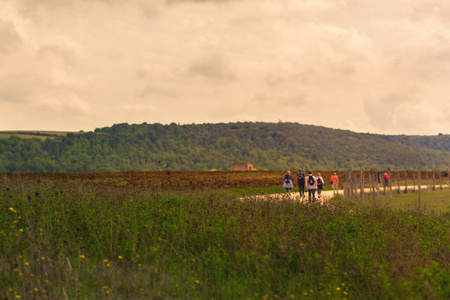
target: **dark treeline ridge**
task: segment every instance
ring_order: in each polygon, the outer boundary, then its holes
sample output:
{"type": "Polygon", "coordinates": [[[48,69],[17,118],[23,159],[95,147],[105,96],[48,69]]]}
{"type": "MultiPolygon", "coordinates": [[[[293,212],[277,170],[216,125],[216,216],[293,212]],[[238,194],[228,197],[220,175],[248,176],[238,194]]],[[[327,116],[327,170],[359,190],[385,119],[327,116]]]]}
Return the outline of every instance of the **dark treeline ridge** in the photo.
{"type": "Polygon", "coordinates": [[[276,170],[297,168],[329,170],[366,168],[383,169],[388,167],[399,170],[418,168],[425,170],[447,169],[450,164],[450,135],[422,136],[392,136],[353,132],[295,123],[264,123],[240,122],[234,123],[178,125],[174,123],[169,125],[155,124],[116,124],[110,127],[98,128],[93,132],[79,132],[42,140],[36,138],[26,139],[14,136],[0,140],[0,172],[25,171],[69,172],[88,172],[146,170],[228,170],[235,161],[251,162],[255,168],[276,170]]]}

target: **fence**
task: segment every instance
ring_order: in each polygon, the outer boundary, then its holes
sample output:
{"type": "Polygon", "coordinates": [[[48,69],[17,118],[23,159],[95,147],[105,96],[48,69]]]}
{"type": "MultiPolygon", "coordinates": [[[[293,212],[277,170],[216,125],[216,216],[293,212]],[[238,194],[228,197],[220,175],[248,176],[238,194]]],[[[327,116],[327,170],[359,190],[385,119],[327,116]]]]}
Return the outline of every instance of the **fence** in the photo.
{"type": "Polygon", "coordinates": [[[350,169],[343,172],[344,182],[344,199],[355,199],[359,198],[362,204],[367,193],[375,203],[377,196],[381,193],[384,195],[388,194],[390,207],[392,208],[392,197],[393,193],[402,193],[417,192],[418,198],[418,207],[420,210],[421,204],[421,193],[423,189],[435,191],[437,189],[442,190],[447,187],[450,188],[449,179],[449,174],[450,168],[445,171],[423,171],[419,169],[408,171],[392,171],[389,167],[388,170],[380,171],[368,170],[361,170],[357,171],[350,169]],[[387,175],[388,181],[383,177],[387,175]],[[423,184],[427,186],[424,189],[423,184]],[[395,189],[394,192],[393,185],[395,189]]]}

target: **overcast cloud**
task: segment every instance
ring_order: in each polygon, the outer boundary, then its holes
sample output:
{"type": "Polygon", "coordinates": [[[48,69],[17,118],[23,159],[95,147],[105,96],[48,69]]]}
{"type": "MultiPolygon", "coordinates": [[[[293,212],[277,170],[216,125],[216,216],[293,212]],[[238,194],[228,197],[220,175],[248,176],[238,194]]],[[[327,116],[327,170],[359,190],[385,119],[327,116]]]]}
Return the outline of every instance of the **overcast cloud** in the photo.
{"type": "Polygon", "coordinates": [[[370,0],[366,1],[344,0],[42,0],[3,0],[0,9],[0,130],[92,130],[117,123],[210,123],[243,121],[296,122],[364,132],[395,134],[450,134],[450,105],[448,80],[450,76],[450,2],[445,0],[370,0]]]}

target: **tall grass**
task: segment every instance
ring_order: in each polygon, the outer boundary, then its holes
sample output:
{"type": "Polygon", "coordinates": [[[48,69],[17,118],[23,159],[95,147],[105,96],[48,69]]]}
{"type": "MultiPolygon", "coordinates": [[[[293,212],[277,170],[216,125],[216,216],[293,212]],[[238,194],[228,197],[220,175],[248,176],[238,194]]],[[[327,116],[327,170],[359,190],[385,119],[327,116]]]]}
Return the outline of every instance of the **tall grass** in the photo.
{"type": "Polygon", "coordinates": [[[450,299],[450,214],[411,210],[394,210],[360,205],[335,199],[328,205],[309,205],[286,199],[249,200],[243,201],[228,192],[174,192],[160,193],[81,186],[74,188],[47,182],[4,181],[1,187],[0,232],[0,287],[0,297],[8,299],[78,299],[110,297],[114,298],[157,299],[303,299],[333,299],[427,298],[450,299]]]}

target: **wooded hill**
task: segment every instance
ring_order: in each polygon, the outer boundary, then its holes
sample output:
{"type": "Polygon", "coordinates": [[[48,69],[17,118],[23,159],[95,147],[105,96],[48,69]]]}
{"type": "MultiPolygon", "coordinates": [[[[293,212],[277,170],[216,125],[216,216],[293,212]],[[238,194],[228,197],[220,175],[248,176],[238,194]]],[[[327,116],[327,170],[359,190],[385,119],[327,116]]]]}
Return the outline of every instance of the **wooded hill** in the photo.
{"type": "Polygon", "coordinates": [[[425,170],[444,170],[450,165],[450,135],[424,136],[400,136],[368,134],[295,123],[244,123],[187,125],[137,124],[116,124],[111,127],[99,128],[92,132],[69,133],[65,136],[56,136],[44,140],[36,138],[27,139],[14,136],[0,139],[0,172],[7,171],[89,172],[106,171],[149,170],[228,170],[235,161],[251,162],[256,169],[298,169],[333,170],[350,168],[381,169],[388,168],[406,170],[420,167],[425,170]]]}

